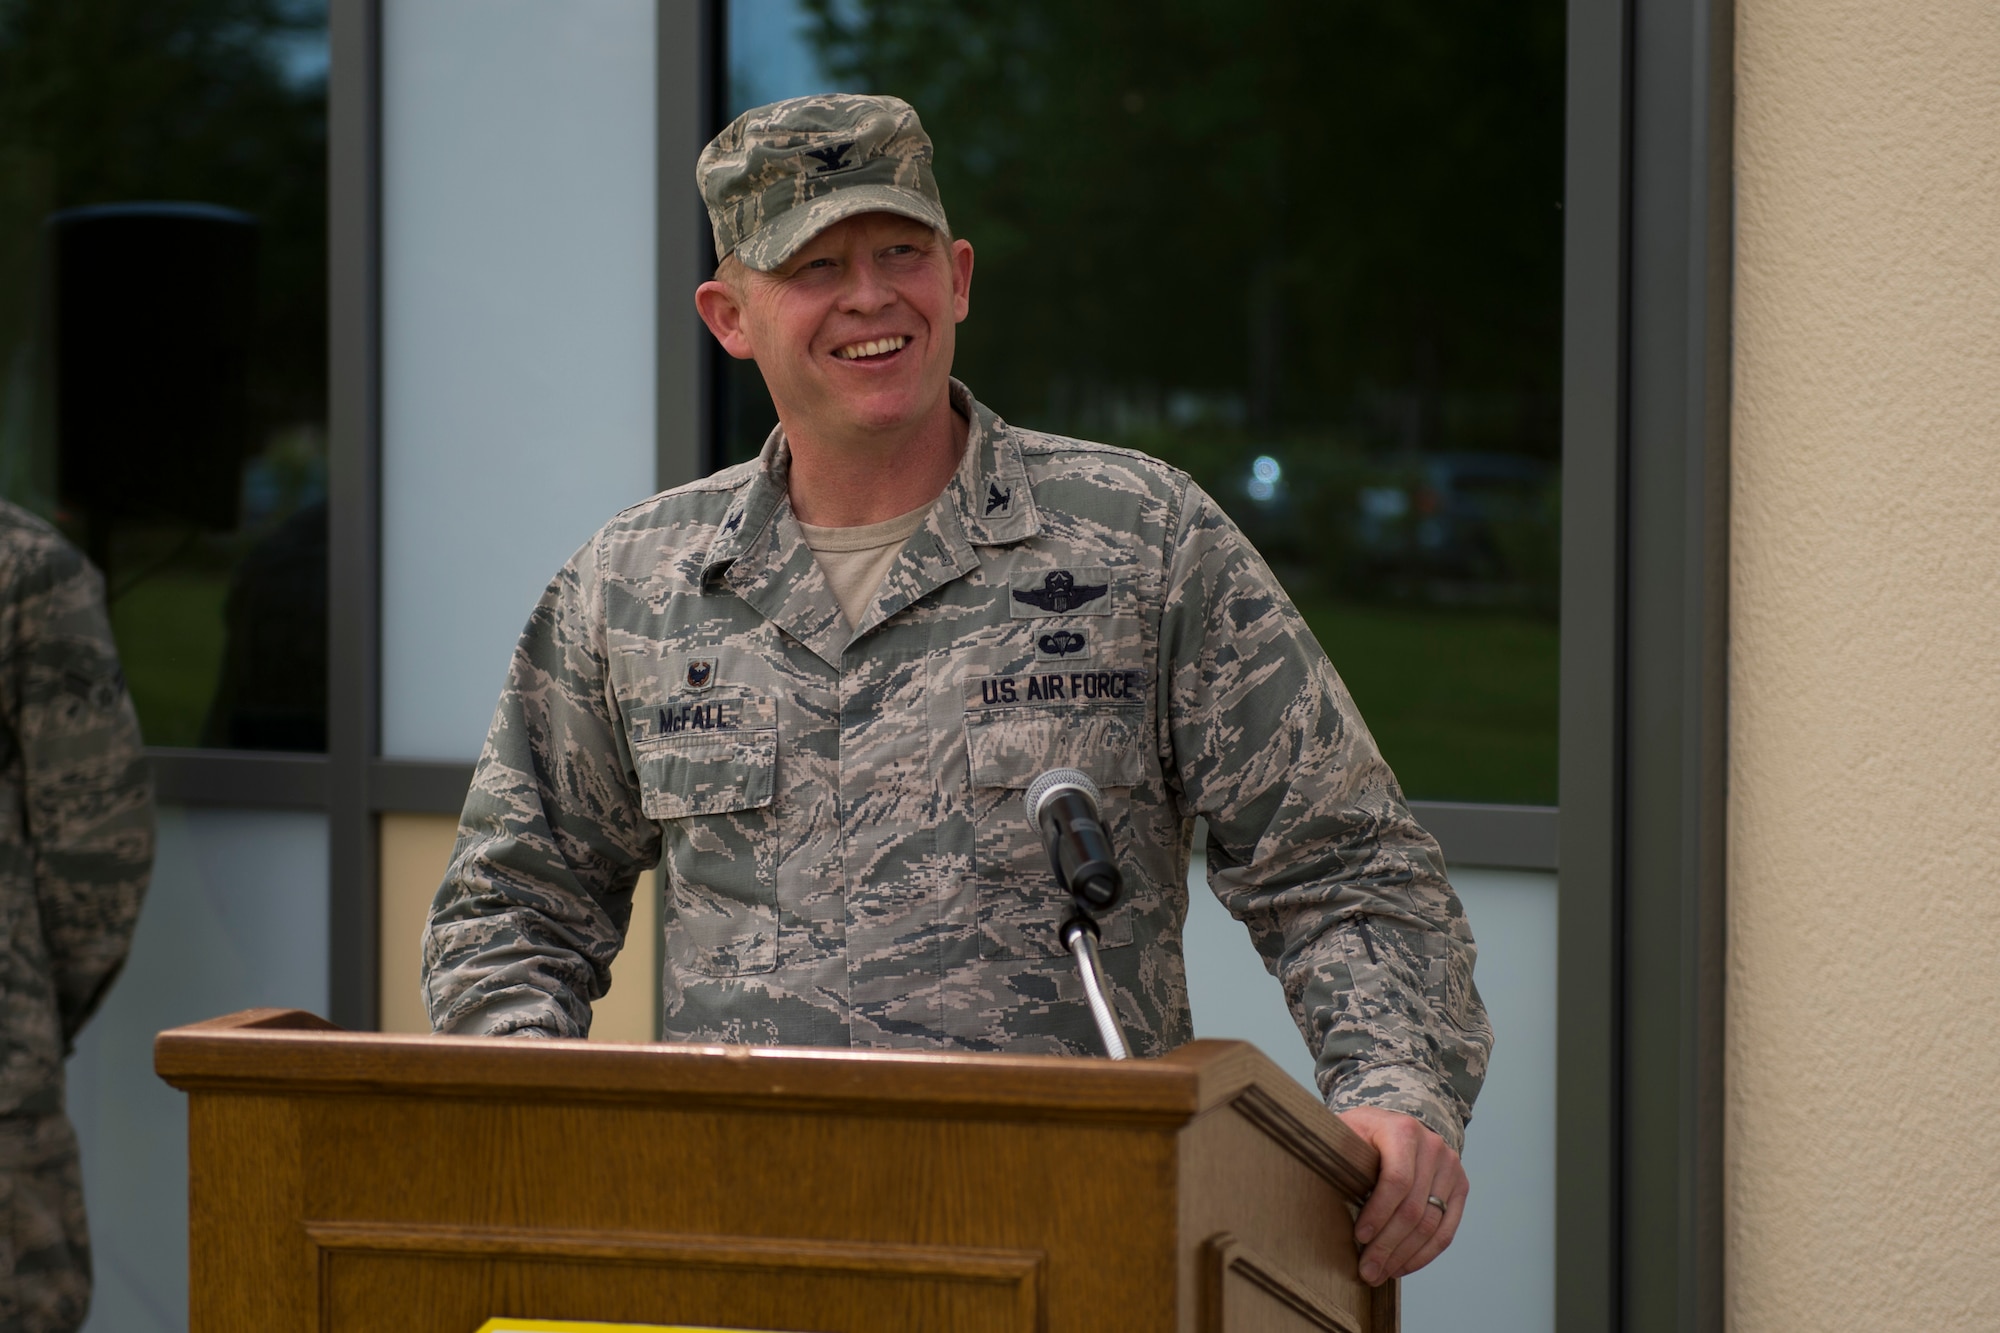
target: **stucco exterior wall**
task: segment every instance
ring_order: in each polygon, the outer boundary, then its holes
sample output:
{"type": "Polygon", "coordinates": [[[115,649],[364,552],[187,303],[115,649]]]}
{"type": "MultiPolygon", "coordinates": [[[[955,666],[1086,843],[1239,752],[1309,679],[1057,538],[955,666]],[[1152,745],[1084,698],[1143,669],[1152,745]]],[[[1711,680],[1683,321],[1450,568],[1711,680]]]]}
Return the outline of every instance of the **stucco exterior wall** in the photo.
{"type": "Polygon", "coordinates": [[[1739,1330],[2000,1329],[2000,4],[1981,0],[1737,0],[1739,216],[1734,356],[1728,1050],[1729,1312],[1739,1330]]]}

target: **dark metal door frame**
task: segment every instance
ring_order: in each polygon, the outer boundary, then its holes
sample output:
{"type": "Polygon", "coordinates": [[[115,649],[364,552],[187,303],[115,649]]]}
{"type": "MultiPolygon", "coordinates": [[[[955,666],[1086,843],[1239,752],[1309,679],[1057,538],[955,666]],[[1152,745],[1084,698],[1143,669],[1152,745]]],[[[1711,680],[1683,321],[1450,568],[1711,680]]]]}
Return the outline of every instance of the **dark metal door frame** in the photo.
{"type": "Polygon", "coordinates": [[[1570,0],[1566,209],[1564,483],[1558,1078],[1557,1311],[1561,1331],[1720,1329],[1722,1318],[1722,1046],[1727,619],[1728,427],[1732,240],[1733,10],[1731,0],[1570,0]]]}

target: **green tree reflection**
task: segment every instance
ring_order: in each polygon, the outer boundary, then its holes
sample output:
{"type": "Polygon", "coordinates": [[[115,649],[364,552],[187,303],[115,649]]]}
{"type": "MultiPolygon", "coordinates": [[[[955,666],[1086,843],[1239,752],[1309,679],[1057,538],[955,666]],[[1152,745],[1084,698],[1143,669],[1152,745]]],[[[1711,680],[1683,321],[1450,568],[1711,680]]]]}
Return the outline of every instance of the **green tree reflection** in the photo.
{"type": "Polygon", "coordinates": [[[203,743],[311,748],[324,744],[324,579],[308,576],[289,602],[301,609],[285,635],[305,668],[285,672],[298,721],[277,741],[235,734],[215,720],[229,711],[217,694],[218,675],[239,650],[224,639],[254,627],[224,623],[244,597],[230,587],[247,554],[295,520],[309,529],[324,494],[326,397],[325,0],[0,0],[0,492],[75,529],[54,491],[54,425],[48,398],[43,221],[56,210],[111,203],[189,201],[240,209],[259,220],[256,333],[248,386],[254,460],[246,471],[242,527],[230,533],[190,531],[186,524],[122,522],[112,546],[113,619],[148,743],[179,745],[203,743]]]}
{"type": "Polygon", "coordinates": [[[1555,783],[1555,599],[1560,369],[1563,8],[1553,0],[1506,5],[1470,0],[1395,5],[1359,0],[804,0],[821,65],[843,85],[892,92],[916,104],[940,150],[936,173],[955,229],[979,247],[974,317],[960,331],[959,373],[1012,421],[1139,446],[1190,470],[1260,543],[1348,678],[1408,790],[1421,796],[1552,803],[1555,783]],[[1276,480],[1252,485],[1253,458],[1276,480]]]}

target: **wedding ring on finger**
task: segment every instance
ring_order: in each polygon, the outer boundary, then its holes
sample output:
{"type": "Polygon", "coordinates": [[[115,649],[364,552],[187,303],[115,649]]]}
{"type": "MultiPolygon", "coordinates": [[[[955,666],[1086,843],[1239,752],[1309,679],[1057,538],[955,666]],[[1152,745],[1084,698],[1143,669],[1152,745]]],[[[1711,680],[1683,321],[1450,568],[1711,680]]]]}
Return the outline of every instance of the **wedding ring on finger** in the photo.
{"type": "Polygon", "coordinates": [[[1428,1195],[1426,1201],[1427,1204],[1440,1210],[1441,1212],[1448,1213],[1449,1209],[1447,1203],[1434,1195],[1428,1195]]]}

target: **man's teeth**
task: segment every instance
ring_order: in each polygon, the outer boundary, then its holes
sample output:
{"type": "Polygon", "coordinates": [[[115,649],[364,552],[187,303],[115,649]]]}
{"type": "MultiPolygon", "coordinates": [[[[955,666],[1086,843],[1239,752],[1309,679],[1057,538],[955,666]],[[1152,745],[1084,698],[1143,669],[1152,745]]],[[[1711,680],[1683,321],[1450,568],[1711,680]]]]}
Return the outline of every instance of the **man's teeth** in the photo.
{"type": "Polygon", "coordinates": [[[905,336],[897,335],[889,337],[855,344],[839,349],[835,354],[844,359],[855,359],[900,350],[908,341],[905,336]]]}

